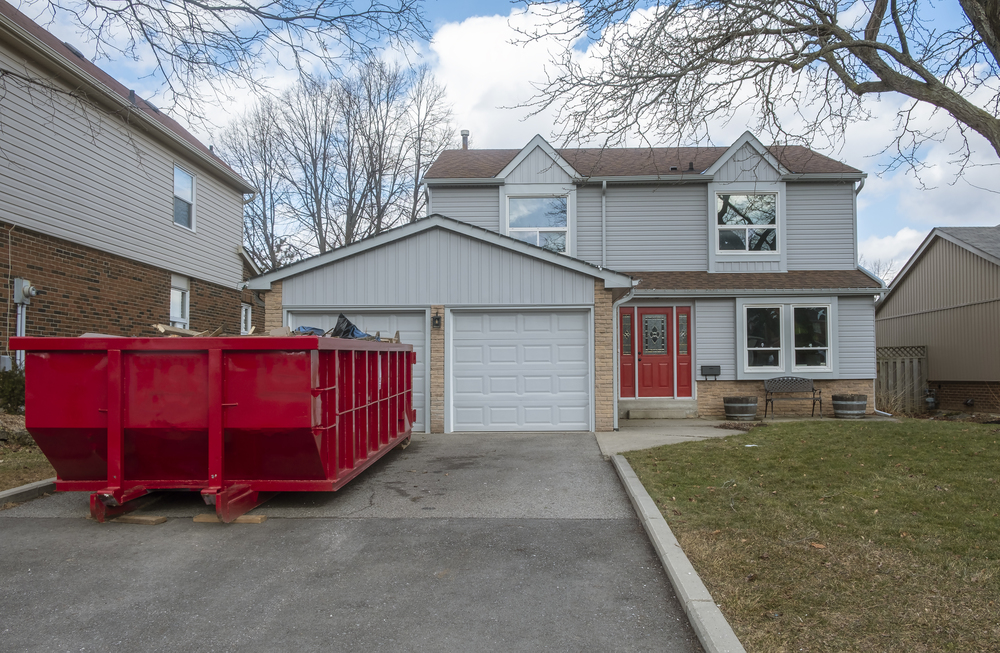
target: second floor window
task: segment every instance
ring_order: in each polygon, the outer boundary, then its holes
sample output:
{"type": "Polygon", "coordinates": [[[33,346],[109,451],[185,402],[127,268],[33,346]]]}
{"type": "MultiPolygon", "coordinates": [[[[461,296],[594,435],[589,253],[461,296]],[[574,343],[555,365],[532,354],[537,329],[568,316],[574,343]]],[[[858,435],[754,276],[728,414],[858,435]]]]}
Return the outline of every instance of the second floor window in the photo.
{"type": "Polygon", "coordinates": [[[536,245],[551,251],[563,253],[567,252],[568,219],[567,206],[567,197],[509,197],[509,235],[519,240],[536,245]]]}
{"type": "Polygon", "coordinates": [[[173,219],[174,223],[189,229],[194,229],[194,204],[195,192],[193,175],[178,167],[174,166],[174,203],[173,219]]]}
{"type": "Polygon", "coordinates": [[[716,198],[718,248],[719,252],[774,252],[778,251],[777,208],[777,195],[772,193],[756,194],[739,194],[717,193],[716,198]]]}

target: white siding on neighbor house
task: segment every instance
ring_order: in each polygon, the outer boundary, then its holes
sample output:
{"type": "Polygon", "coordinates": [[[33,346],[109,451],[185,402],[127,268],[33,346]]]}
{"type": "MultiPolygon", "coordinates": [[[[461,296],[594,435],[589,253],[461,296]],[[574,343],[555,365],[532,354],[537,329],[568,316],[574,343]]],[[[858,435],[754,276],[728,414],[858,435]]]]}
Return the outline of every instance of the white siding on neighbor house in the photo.
{"type": "Polygon", "coordinates": [[[505,179],[505,184],[530,184],[534,183],[557,184],[571,183],[571,177],[540,148],[536,147],[505,179]]]}
{"type": "Polygon", "coordinates": [[[764,181],[768,182],[779,181],[780,173],[764,159],[757,152],[750,144],[744,144],[716,173],[713,179],[717,182],[745,182],[764,181]]]}
{"type": "Polygon", "coordinates": [[[496,232],[500,231],[500,199],[498,186],[465,187],[432,187],[429,214],[438,214],[496,232]]]}
{"type": "MultiPolygon", "coordinates": [[[[236,250],[242,241],[242,195],[193,162],[171,152],[138,127],[127,127],[117,118],[86,105],[86,110],[66,98],[8,81],[4,91],[3,127],[0,137],[0,220],[173,272],[230,287],[241,281],[242,265],[236,250]],[[173,224],[173,170],[175,162],[196,176],[195,233],[173,224]]],[[[25,64],[23,59],[0,46],[0,66],[47,80],[45,72],[25,64]]]]}
{"type": "MultiPolygon", "coordinates": [[[[608,186],[606,199],[607,219],[607,268],[624,271],[665,271],[706,270],[708,253],[706,222],[708,218],[707,195],[703,184],[686,185],[636,186],[608,186]]],[[[598,215],[596,230],[592,220],[578,226],[578,242],[595,238],[600,242],[600,220],[598,215]]],[[[600,265],[600,252],[598,248],[596,258],[584,258],[589,262],[600,265]]]]}
{"type": "Polygon", "coordinates": [[[576,212],[577,228],[576,251],[577,257],[596,265],[602,265],[602,201],[602,190],[600,186],[582,186],[577,189],[576,202],[576,212]]]}
{"type": "Polygon", "coordinates": [[[594,278],[534,258],[439,228],[435,228],[283,280],[283,307],[387,306],[470,305],[591,305],[594,300],[594,278]]]}
{"type": "Polygon", "coordinates": [[[839,377],[847,379],[875,378],[875,360],[874,298],[867,296],[861,297],[840,297],[838,301],[838,341],[839,377]]]}
{"type": "Polygon", "coordinates": [[[721,365],[719,380],[736,380],[736,305],[734,299],[700,299],[695,302],[695,348],[695,379],[701,379],[700,365],[721,365]]]}
{"type": "Polygon", "coordinates": [[[820,270],[853,269],[855,262],[854,182],[832,183],[787,183],[785,207],[787,266],[789,270],[820,270]]]}

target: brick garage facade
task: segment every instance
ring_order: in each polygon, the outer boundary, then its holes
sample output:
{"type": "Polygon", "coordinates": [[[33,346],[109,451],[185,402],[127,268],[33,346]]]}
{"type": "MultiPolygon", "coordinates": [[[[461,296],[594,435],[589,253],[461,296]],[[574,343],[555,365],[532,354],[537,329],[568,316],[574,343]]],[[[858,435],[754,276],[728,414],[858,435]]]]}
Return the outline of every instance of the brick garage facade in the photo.
{"type": "MultiPolygon", "coordinates": [[[[700,417],[717,418],[724,417],[723,397],[732,396],[758,396],[758,417],[763,417],[764,411],[765,393],[763,381],[697,381],[697,395],[698,413],[700,417]]],[[[837,394],[864,394],[869,398],[865,413],[872,414],[874,410],[874,387],[872,379],[855,379],[851,380],[815,380],[815,386],[822,390],[823,408],[823,416],[833,417],[833,408],[832,395],[837,394]]],[[[809,416],[812,410],[812,405],[810,401],[792,402],[776,402],[778,416],[809,416]]]]}
{"type": "MultiPolygon", "coordinates": [[[[126,336],[146,336],[159,335],[150,325],[169,321],[171,275],[168,271],[6,223],[0,223],[0,260],[10,262],[0,293],[4,308],[4,319],[0,322],[5,348],[9,337],[15,334],[16,307],[11,297],[11,285],[14,278],[28,279],[39,293],[28,306],[26,332],[27,336],[77,336],[89,332],[126,336]]],[[[239,333],[239,290],[192,279],[190,301],[191,329],[208,329],[223,325],[227,333],[239,333]]]]}
{"type": "Polygon", "coordinates": [[[1000,412],[1000,382],[950,381],[929,381],[929,387],[935,389],[939,408],[946,410],[951,410],[969,412],[985,411],[992,412],[1000,412]],[[972,406],[968,406],[965,402],[972,399],[972,406]]]}
{"type": "Polygon", "coordinates": [[[595,279],[594,332],[594,345],[595,349],[594,360],[595,377],[594,381],[595,413],[595,431],[600,432],[612,431],[614,426],[614,342],[613,291],[605,289],[604,280],[595,279]]]}
{"type": "Polygon", "coordinates": [[[448,327],[444,306],[434,304],[431,308],[431,314],[440,316],[441,324],[439,328],[431,327],[430,342],[430,397],[431,401],[430,416],[431,432],[436,433],[444,433],[445,403],[445,331],[448,327]]]}

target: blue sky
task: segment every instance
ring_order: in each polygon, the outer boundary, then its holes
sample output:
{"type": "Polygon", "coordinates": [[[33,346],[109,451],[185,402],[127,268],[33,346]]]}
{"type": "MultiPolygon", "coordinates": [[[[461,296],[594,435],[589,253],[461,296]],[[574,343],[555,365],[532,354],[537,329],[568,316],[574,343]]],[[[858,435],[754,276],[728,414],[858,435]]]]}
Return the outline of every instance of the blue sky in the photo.
{"type": "MultiPolygon", "coordinates": [[[[545,66],[555,46],[543,43],[524,45],[510,43],[516,36],[513,27],[532,27],[539,20],[508,1],[464,2],[452,0],[424,0],[424,10],[434,34],[430,43],[418,45],[418,58],[430,64],[438,80],[446,86],[454,111],[456,129],[470,129],[474,148],[520,148],[536,133],[551,137],[552,115],[526,116],[525,109],[510,108],[528,100],[533,93],[532,83],[544,80],[545,66]]],[[[923,173],[923,183],[933,190],[923,190],[909,170],[880,174],[888,158],[878,152],[887,144],[901,100],[897,95],[887,94],[868,103],[874,119],[851,126],[841,149],[821,152],[870,173],[864,189],[858,198],[860,250],[869,259],[894,259],[901,265],[933,226],[994,225],[1000,222],[1000,213],[994,207],[1000,187],[1000,171],[995,154],[984,139],[972,136],[973,159],[981,164],[956,181],[953,160],[957,142],[954,132],[943,142],[926,149],[925,160],[931,167],[923,173]]],[[[169,104],[158,97],[156,81],[145,77],[151,69],[147,62],[96,60],[98,64],[129,87],[161,105],[169,104]]],[[[712,128],[711,137],[715,144],[728,145],[746,129],[753,116],[738,114],[735,120],[712,128]]],[[[213,121],[222,126],[253,99],[238,89],[233,92],[233,102],[212,109],[213,121]]],[[[92,58],[94,46],[85,42],[69,22],[59,21],[47,27],[92,58]]],[[[948,0],[934,5],[939,25],[956,20],[961,11],[956,0],[948,0]]],[[[293,73],[273,66],[268,70],[275,90],[294,81],[293,73]]],[[[934,130],[947,124],[948,117],[924,112],[923,123],[934,130]]],[[[208,144],[216,130],[191,127],[208,144]]],[[[40,5],[27,6],[22,2],[22,11],[37,17],[40,5]]],[[[586,43],[578,47],[580,57],[587,56],[586,43]]]]}

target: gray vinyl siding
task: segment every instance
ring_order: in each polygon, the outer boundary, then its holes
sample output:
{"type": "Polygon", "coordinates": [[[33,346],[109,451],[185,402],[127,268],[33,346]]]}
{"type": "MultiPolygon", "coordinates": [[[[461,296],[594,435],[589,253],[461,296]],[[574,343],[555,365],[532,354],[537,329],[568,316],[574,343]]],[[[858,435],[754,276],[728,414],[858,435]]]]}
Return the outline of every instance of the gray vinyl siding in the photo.
{"type": "Polygon", "coordinates": [[[719,380],[736,380],[736,305],[734,299],[700,299],[695,302],[695,317],[694,321],[695,331],[695,368],[696,378],[701,378],[700,365],[721,365],[719,380]]]}
{"type": "Polygon", "coordinates": [[[441,229],[433,229],[283,280],[282,290],[284,307],[386,306],[471,305],[592,305],[594,300],[594,282],[592,277],[441,229]]]}
{"type": "Polygon", "coordinates": [[[787,183],[785,204],[787,265],[789,270],[821,270],[852,269],[855,265],[854,187],[852,182],[835,183],[787,183]]]}
{"type": "MultiPolygon", "coordinates": [[[[606,199],[607,213],[607,267],[618,270],[669,271],[706,270],[708,265],[708,248],[706,222],[708,214],[707,197],[704,186],[700,184],[670,186],[608,186],[606,199]]],[[[582,223],[578,232],[578,239],[600,238],[600,223],[598,218],[596,236],[592,235],[594,223],[588,222],[589,233],[585,234],[582,223]]]]}
{"type": "Polygon", "coordinates": [[[720,272],[781,272],[781,265],[780,261],[717,261],[715,265],[715,271],[720,272]]]}
{"type": "Polygon", "coordinates": [[[837,304],[838,316],[838,329],[837,338],[839,367],[838,376],[845,379],[866,379],[875,377],[875,341],[874,318],[874,298],[866,296],[860,297],[840,297],[837,304]]]}
{"type": "MultiPolygon", "coordinates": [[[[20,84],[9,81],[5,86],[3,124],[0,141],[0,219],[29,229],[184,275],[230,287],[241,281],[242,265],[236,250],[242,241],[242,195],[193,162],[172,153],[138,128],[127,127],[117,118],[85,105],[78,105],[61,96],[33,89],[30,93],[20,84]],[[173,167],[176,162],[196,176],[196,234],[173,224],[173,167]]],[[[24,72],[24,59],[0,48],[0,66],[24,72]]],[[[29,66],[27,74],[47,78],[44,72],[29,66]]]]}
{"type": "Polygon", "coordinates": [[[479,186],[477,187],[434,187],[431,191],[430,213],[434,213],[472,224],[497,233],[500,229],[500,209],[499,190],[497,186],[479,186]]]}
{"type": "Polygon", "coordinates": [[[601,243],[602,233],[601,224],[602,216],[601,187],[587,186],[578,187],[576,198],[577,239],[576,244],[576,257],[596,265],[602,265],[602,247],[601,243]]]}
{"type": "Polygon", "coordinates": [[[751,145],[745,144],[724,164],[719,168],[714,176],[715,182],[771,182],[780,180],[780,173],[765,160],[758,153],[751,145]]]}
{"type": "Polygon", "coordinates": [[[933,381],[1000,381],[1000,303],[1000,266],[958,245],[940,238],[935,238],[879,308],[876,320],[878,346],[927,346],[929,378],[933,381]]]}
{"type": "Polygon", "coordinates": [[[571,183],[571,177],[540,148],[536,147],[505,179],[505,183],[510,184],[552,183],[557,184],[571,183]]]}

